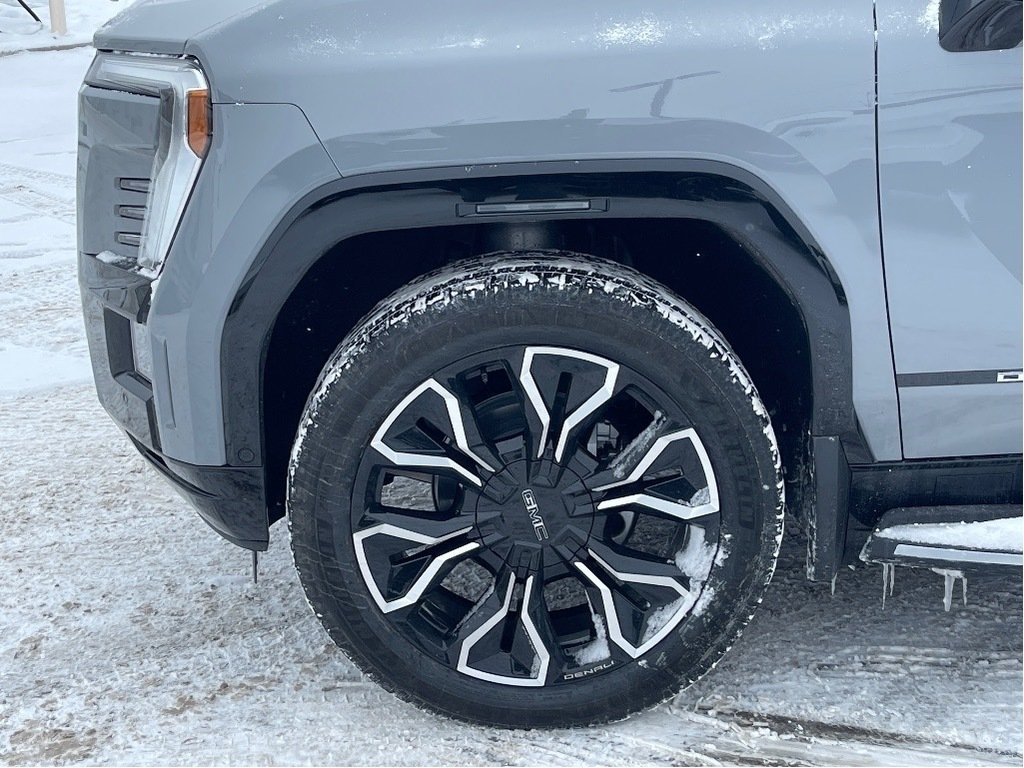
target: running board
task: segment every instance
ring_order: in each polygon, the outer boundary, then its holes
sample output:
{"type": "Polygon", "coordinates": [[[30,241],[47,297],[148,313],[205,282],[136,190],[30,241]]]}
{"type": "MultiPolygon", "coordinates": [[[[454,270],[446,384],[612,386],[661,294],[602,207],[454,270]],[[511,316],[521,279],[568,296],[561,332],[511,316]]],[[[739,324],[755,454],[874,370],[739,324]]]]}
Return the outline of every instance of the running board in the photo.
{"type": "Polygon", "coordinates": [[[884,514],[861,551],[860,559],[865,562],[937,569],[979,570],[1000,566],[1021,567],[1024,563],[1021,544],[1024,537],[1024,522],[1021,505],[971,505],[965,506],[902,507],[890,510],[884,514]]]}

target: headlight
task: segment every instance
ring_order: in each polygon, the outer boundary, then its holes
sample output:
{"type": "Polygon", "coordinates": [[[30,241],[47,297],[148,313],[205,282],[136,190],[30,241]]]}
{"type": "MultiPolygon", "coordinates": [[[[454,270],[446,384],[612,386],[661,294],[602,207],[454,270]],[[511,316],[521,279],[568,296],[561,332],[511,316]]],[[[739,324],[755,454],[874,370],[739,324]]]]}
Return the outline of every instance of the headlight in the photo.
{"type": "Polygon", "coordinates": [[[157,97],[159,101],[160,118],[147,205],[143,223],[138,262],[142,269],[158,274],[172,242],[210,142],[211,130],[211,110],[208,83],[196,62],[186,58],[99,53],[85,79],[88,84],[103,88],[112,88],[157,97]]]}

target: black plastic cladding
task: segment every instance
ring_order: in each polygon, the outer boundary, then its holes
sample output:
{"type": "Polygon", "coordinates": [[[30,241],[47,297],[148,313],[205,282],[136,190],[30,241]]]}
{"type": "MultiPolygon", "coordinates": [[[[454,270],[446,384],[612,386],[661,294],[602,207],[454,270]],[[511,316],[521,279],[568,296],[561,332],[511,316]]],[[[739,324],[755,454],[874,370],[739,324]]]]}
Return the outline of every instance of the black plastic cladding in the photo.
{"type": "Polygon", "coordinates": [[[180,495],[192,504],[202,519],[214,530],[230,542],[246,549],[266,551],[269,543],[268,524],[266,514],[265,486],[262,469],[257,467],[204,467],[174,461],[148,448],[129,434],[129,439],[146,460],[165,477],[180,495]]]}
{"type": "MultiPolygon", "coordinates": [[[[745,170],[713,161],[633,160],[529,163],[372,174],[332,182],[307,196],[286,215],[250,268],[226,318],[221,354],[227,456],[230,463],[251,466],[263,463],[262,374],[275,322],[288,298],[310,268],[338,243],[358,235],[387,231],[480,223],[478,217],[459,215],[459,205],[530,200],[599,199],[608,203],[585,211],[486,216],[488,223],[585,219],[691,219],[712,222],[738,241],[783,290],[800,313],[809,344],[813,402],[811,435],[840,437],[847,453],[861,462],[871,460],[858,428],[852,402],[852,358],[850,320],[845,294],[832,267],[803,225],[774,192],[745,170]],[[253,451],[250,462],[239,459],[242,451],[253,451]]],[[[845,526],[844,511],[834,527],[845,526]]]]}

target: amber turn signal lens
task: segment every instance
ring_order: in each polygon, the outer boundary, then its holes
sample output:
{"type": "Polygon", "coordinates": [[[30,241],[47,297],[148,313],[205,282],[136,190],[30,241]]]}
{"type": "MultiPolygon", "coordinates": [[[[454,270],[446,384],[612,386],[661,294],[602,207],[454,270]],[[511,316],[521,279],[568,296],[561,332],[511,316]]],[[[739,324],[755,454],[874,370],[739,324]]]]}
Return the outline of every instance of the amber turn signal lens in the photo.
{"type": "Polygon", "coordinates": [[[204,157],[209,147],[211,134],[211,111],[209,95],[209,91],[205,89],[187,91],[187,107],[188,143],[193,152],[200,158],[204,157]]]}

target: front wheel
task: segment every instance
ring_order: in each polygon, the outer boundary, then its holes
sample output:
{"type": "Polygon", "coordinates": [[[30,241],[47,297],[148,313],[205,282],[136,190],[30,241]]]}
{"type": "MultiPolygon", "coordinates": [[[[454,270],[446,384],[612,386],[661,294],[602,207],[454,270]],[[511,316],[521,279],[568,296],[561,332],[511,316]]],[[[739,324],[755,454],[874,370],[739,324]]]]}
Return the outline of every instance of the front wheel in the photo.
{"type": "Polygon", "coordinates": [[[464,720],[512,727],[567,726],[607,722],[663,701],[710,668],[738,636],[771,579],[782,531],[783,495],[779,457],[768,415],[743,367],[707,320],[665,288],[622,266],[572,254],[502,254],[450,267],[407,286],[386,301],[346,338],[329,361],[307,405],[291,459],[288,507],[295,563],[310,603],[335,642],[366,672],[407,700],[464,720]]]}

